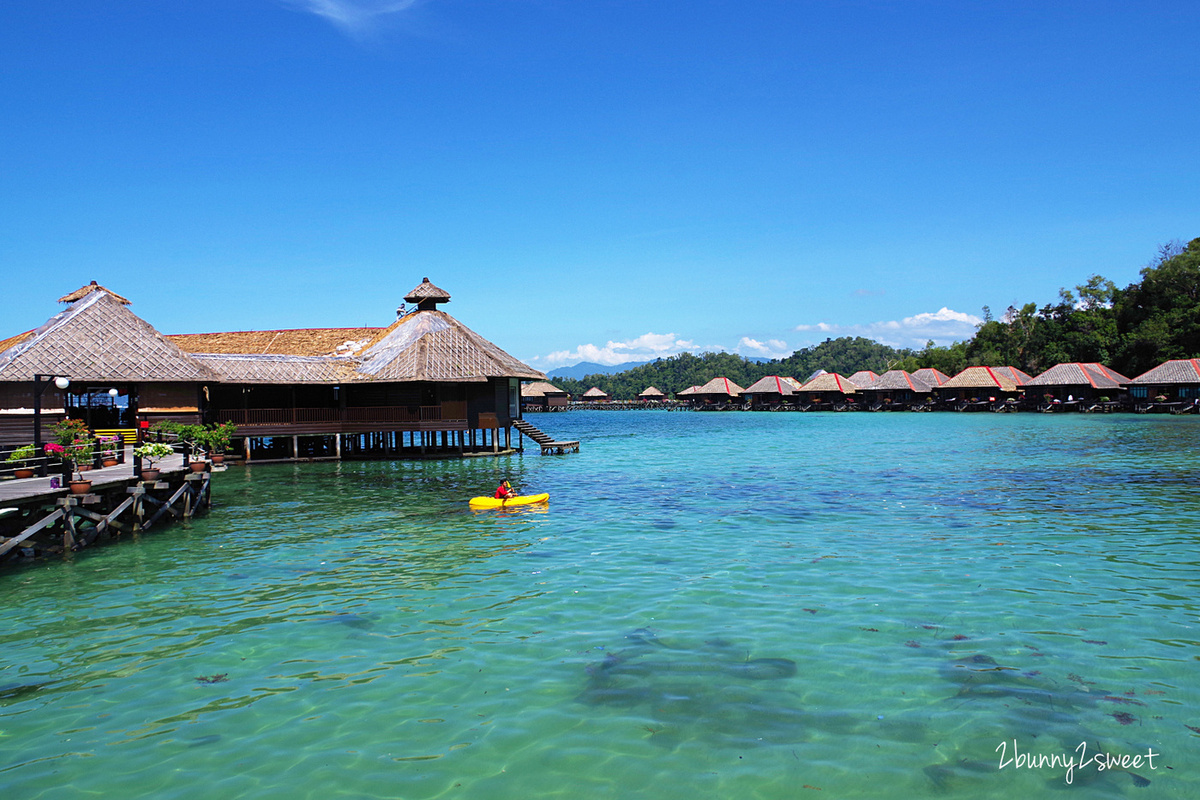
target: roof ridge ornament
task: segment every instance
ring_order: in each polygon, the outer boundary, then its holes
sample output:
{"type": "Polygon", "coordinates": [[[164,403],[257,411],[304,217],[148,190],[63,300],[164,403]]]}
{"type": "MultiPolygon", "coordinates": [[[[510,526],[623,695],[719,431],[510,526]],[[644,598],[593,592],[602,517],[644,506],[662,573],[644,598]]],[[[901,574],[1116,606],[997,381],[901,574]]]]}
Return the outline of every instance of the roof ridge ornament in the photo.
{"type": "Polygon", "coordinates": [[[424,277],[421,283],[404,297],[405,302],[417,304],[417,311],[436,310],[437,304],[449,302],[451,297],[449,293],[431,283],[428,277],[424,277]]]}

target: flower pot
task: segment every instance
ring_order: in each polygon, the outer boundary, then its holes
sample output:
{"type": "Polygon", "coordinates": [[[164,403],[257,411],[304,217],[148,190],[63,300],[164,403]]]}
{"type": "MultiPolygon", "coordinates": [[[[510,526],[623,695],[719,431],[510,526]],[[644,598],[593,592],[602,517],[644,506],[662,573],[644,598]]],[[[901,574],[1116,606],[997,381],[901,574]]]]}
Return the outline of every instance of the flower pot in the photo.
{"type": "Polygon", "coordinates": [[[104,467],[112,467],[117,465],[118,463],[117,459],[114,458],[110,459],[105,459],[102,463],[104,467]]]}
{"type": "Polygon", "coordinates": [[[145,469],[141,471],[141,477],[143,481],[156,481],[160,475],[160,470],[156,468],[152,468],[150,469],[145,469]]]}
{"type": "Polygon", "coordinates": [[[217,464],[222,464],[225,458],[224,454],[212,454],[211,459],[212,463],[217,464]]]}
{"type": "Polygon", "coordinates": [[[14,470],[14,477],[18,479],[32,478],[35,472],[33,469],[25,468],[18,468],[14,470]]]}
{"type": "Polygon", "coordinates": [[[81,472],[85,471],[89,471],[93,469],[93,465],[89,464],[81,464],[76,466],[76,471],[81,472]]]}
{"type": "Polygon", "coordinates": [[[92,483],[90,480],[73,480],[68,483],[72,494],[80,495],[87,494],[90,490],[92,483]]]}
{"type": "Polygon", "coordinates": [[[206,469],[207,465],[206,461],[193,461],[188,464],[192,472],[202,472],[206,469]]]}

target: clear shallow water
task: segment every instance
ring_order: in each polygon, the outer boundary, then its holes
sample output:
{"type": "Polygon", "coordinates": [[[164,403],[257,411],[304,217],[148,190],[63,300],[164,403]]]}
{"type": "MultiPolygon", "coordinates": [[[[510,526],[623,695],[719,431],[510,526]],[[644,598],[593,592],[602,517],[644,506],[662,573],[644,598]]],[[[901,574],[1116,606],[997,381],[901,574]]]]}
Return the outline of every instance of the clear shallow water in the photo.
{"type": "Polygon", "coordinates": [[[131,541],[0,573],[6,612],[0,626],[0,792],[6,797],[208,797],[587,798],[1012,797],[1068,788],[1088,797],[1198,797],[1198,641],[1200,419],[939,414],[715,414],[644,412],[571,412],[532,419],[557,437],[583,440],[580,454],[439,462],[267,465],[217,475],[214,513],[131,541]],[[1063,768],[998,767],[1019,752],[1071,757],[1081,741],[1114,754],[1160,754],[1136,774],[1077,771],[1069,788],[1063,768]],[[548,509],[471,513],[464,502],[507,476],[521,489],[551,492],[548,509]]]}

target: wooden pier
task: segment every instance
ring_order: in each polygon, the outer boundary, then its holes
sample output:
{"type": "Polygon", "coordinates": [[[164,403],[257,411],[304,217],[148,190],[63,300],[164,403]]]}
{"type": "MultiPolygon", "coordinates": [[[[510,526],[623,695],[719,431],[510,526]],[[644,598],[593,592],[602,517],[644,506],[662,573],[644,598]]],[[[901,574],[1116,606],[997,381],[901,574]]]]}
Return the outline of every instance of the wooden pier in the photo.
{"type": "Polygon", "coordinates": [[[103,536],[113,537],[141,532],[173,519],[188,519],[211,505],[211,464],[199,473],[184,465],[182,454],[157,463],[160,473],[156,480],[144,481],[134,475],[128,463],[83,473],[93,483],[86,494],[74,494],[70,489],[53,486],[54,477],[20,479],[0,483],[0,562],[75,551],[95,543],[103,536]]]}

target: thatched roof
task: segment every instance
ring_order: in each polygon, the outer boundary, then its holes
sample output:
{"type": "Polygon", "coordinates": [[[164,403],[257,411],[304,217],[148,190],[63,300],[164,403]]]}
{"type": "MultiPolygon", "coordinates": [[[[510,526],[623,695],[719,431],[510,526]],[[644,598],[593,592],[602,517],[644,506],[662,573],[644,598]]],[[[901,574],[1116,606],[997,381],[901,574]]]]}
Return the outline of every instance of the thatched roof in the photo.
{"type": "Polygon", "coordinates": [[[643,398],[652,398],[665,397],[665,394],[654,386],[650,386],[639,394],[638,397],[643,398]]]}
{"type": "Polygon", "coordinates": [[[344,358],[338,358],[266,354],[193,354],[194,358],[220,375],[221,381],[228,383],[299,384],[337,384],[354,382],[363,378],[356,372],[354,361],[344,358]]]}
{"type": "MultiPolygon", "coordinates": [[[[352,328],[251,331],[164,336],[124,307],[128,301],[94,284],[62,299],[78,297],[68,308],[37,329],[0,341],[0,381],[31,379],[34,373],[64,375],[74,380],[146,382],[313,383],[339,383],[376,381],[483,382],[491,378],[546,379],[544,374],[525,365],[445,313],[434,310],[417,310],[385,328],[352,328]]],[[[450,295],[425,280],[407,299],[447,301],[450,295]]]]}
{"type": "Polygon", "coordinates": [[[567,395],[568,393],[546,381],[536,381],[522,386],[520,395],[524,398],[541,398],[550,394],[563,395],[567,395]]]}
{"type": "Polygon", "coordinates": [[[701,387],[697,386],[691,386],[676,393],[676,397],[685,396],[695,395],[701,387]]]}
{"type": "Polygon", "coordinates": [[[607,398],[608,394],[596,387],[592,387],[583,393],[582,397],[587,398],[607,398]]]}
{"type": "Polygon", "coordinates": [[[776,376],[766,376],[753,384],[742,392],[745,394],[777,394],[785,396],[791,396],[796,390],[794,386],[787,379],[776,376]]]}
{"type": "Polygon", "coordinates": [[[306,329],[189,334],[173,334],[166,337],[186,352],[212,354],[263,354],[297,356],[340,356],[356,354],[381,333],[385,328],[333,328],[329,329],[306,329]]]}
{"type": "Polygon", "coordinates": [[[887,372],[871,385],[866,387],[860,387],[862,391],[885,391],[908,390],[920,393],[932,392],[933,386],[903,370],[896,369],[887,372]]]}
{"type": "Polygon", "coordinates": [[[14,338],[20,340],[0,353],[0,381],[31,380],[34,374],[63,375],[73,380],[115,382],[192,382],[217,380],[217,375],[208,367],[186,354],[147,323],[127,309],[124,300],[106,290],[89,292],[33,332],[14,338]]]}
{"type": "MultiPolygon", "coordinates": [[[[966,368],[938,388],[947,390],[962,389],[997,389],[1004,392],[1016,392],[1021,384],[1014,380],[1013,373],[1013,368],[1004,368],[980,366],[966,368]]],[[[1022,383],[1032,379],[1018,370],[1014,371],[1023,377],[1022,383]]]]}
{"type": "Polygon", "coordinates": [[[869,387],[879,379],[879,375],[870,370],[861,370],[849,376],[848,380],[860,388],[869,387]]]}
{"type": "Polygon", "coordinates": [[[949,376],[934,368],[923,368],[911,373],[915,377],[934,387],[940,386],[950,380],[949,376]]]}
{"type": "Polygon", "coordinates": [[[858,389],[852,381],[836,373],[825,372],[815,377],[801,387],[801,391],[810,392],[838,392],[844,394],[852,394],[857,393],[858,389]]]}
{"type": "Polygon", "coordinates": [[[1034,378],[1016,367],[1006,366],[1004,367],[992,367],[993,371],[1010,379],[1019,387],[1021,387],[1028,383],[1034,378]]]}
{"type": "Polygon", "coordinates": [[[422,310],[408,315],[399,320],[360,354],[358,371],[368,380],[387,381],[482,382],[494,377],[509,377],[546,380],[546,375],[524,364],[444,312],[433,310],[422,310]]]}
{"type": "Polygon", "coordinates": [[[442,311],[426,310],[410,313],[386,328],[352,328],[194,334],[172,337],[191,350],[198,359],[220,372],[228,383],[342,383],[380,381],[483,382],[495,376],[545,380],[546,375],[527,366],[442,311]]]}
{"type": "Polygon", "coordinates": [[[10,348],[15,346],[27,340],[37,332],[32,330],[1,340],[0,341],[0,353],[2,353],[10,348]]]}
{"type": "Polygon", "coordinates": [[[106,292],[122,304],[127,305],[132,304],[129,300],[104,287],[99,285],[94,280],[89,284],[69,294],[59,298],[58,302],[63,303],[70,304],[82,299],[88,295],[97,292],[106,292]]]}
{"type": "Polygon", "coordinates": [[[1024,385],[1029,386],[1089,386],[1096,389],[1119,389],[1125,384],[1130,382],[1128,378],[1099,363],[1070,362],[1058,364],[1042,373],[1024,385]]]}
{"type": "Polygon", "coordinates": [[[1129,385],[1144,385],[1159,386],[1191,384],[1200,383],[1200,359],[1182,359],[1167,361],[1129,381],[1129,385]]]}
{"type": "Polygon", "coordinates": [[[694,391],[694,394],[700,394],[725,395],[733,397],[738,396],[744,392],[742,388],[732,381],[724,377],[716,377],[694,391]]]}

